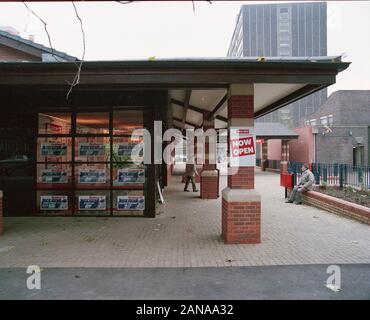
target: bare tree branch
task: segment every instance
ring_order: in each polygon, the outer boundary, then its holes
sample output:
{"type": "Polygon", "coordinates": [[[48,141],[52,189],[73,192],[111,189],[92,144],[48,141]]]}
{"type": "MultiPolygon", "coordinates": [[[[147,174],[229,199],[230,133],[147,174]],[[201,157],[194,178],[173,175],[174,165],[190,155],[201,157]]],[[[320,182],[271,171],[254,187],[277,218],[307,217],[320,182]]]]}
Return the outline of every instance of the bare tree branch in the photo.
{"type": "Polygon", "coordinates": [[[37,14],[31,9],[28,6],[24,1],[23,3],[24,5],[27,9],[30,12],[42,22],[44,26],[44,28],[48,38],[49,44],[51,51],[52,56],[57,60],[57,58],[54,54],[54,50],[51,42],[51,38],[47,28],[47,23],[37,14]]]}
{"type": "Polygon", "coordinates": [[[70,86],[70,88],[66,96],[67,101],[74,87],[80,83],[80,78],[82,66],[85,58],[86,46],[86,39],[83,24],[83,22],[78,12],[74,2],[72,0],[73,9],[74,7],[75,14],[80,23],[80,26],[83,38],[83,52],[81,60],[78,65],[78,69],[74,79],[70,86]]]}

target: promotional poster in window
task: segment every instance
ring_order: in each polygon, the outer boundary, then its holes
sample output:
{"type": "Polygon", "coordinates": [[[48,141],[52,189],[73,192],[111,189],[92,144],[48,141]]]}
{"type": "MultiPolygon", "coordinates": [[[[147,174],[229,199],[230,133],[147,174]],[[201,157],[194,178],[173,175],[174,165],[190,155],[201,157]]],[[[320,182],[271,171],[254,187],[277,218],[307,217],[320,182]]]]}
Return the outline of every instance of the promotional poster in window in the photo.
{"type": "Polygon", "coordinates": [[[106,183],[106,170],[104,169],[80,169],[79,172],[79,176],[78,182],[81,183],[106,183]]]}
{"type": "Polygon", "coordinates": [[[106,210],[106,196],[98,195],[89,195],[85,196],[79,196],[78,199],[78,206],[79,210],[106,210]]]}
{"type": "Polygon", "coordinates": [[[145,183],[145,171],[144,169],[130,168],[125,168],[121,169],[117,169],[117,182],[120,184],[140,184],[145,183]]]}
{"type": "Polygon", "coordinates": [[[81,156],[101,156],[105,155],[105,144],[103,143],[79,143],[78,150],[78,155],[81,156]]]}
{"type": "Polygon", "coordinates": [[[41,169],[40,181],[43,183],[67,183],[67,173],[65,170],[59,169],[43,169],[42,171],[41,169]]]}
{"type": "Polygon", "coordinates": [[[40,210],[67,210],[68,208],[68,197],[64,195],[44,195],[40,197],[40,210]]]}
{"type": "Polygon", "coordinates": [[[44,156],[63,156],[67,154],[67,144],[59,142],[45,142],[41,144],[41,155],[44,156]]]}
{"type": "Polygon", "coordinates": [[[134,195],[130,196],[126,195],[124,196],[118,196],[117,199],[117,209],[120,210],[144,210],[145,208],[145,197],[143,196],[134,195]]]}

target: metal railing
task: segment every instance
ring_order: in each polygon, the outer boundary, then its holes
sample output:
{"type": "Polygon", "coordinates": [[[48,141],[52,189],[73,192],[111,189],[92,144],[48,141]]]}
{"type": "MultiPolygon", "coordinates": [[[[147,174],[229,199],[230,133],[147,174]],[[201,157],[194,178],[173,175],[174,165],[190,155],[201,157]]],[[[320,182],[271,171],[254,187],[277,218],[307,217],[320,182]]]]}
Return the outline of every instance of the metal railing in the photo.
{"type": "MultiPolygon", "coordinates": [[[[311,163],[311,170],[315,177],[315,183],[318,185],[333,185],[343,187],[349,186],[366,190],[370,190],[370,166],[362,166],[347,164],[341,164],[333,163],[335,164],[311,163]]],[[[288,173],[294,173],[295,183],[300,178],[301,174],[301,168],[303,164],[302,162],[293,162],[289,161],[288,166],[288,173]]]]}

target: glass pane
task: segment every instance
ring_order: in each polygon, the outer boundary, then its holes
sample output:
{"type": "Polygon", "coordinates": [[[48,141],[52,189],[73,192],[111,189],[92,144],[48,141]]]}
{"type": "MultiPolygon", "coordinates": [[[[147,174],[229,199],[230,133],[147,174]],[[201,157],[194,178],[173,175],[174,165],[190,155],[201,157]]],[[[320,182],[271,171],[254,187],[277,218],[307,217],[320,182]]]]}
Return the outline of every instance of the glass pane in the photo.
{"type": "Polygon", "coordinates": [[[106,191],[88,190],[76,191],[76,198],[75,202],[76,206],[75,210],[76,214],[81,215],[110,215],[110,191],[106,191]]]}
{"type": "Polygon", "coordinates": [[[138,162],[143,162],[143,139],[140,137],[132,139],[131,137],[114,137],[113,140],[113,162],[124,162],[129,161],[129,162],[133,161],[138,162]]]}
{"type": "Polygon", "coordinates": [[[75,165],[75,178],[76,184],[79,189],[104,188],[109,188],[110,184],[110,168],[109,164],[92,164],[87,163],[81,164],[80,163],[75,165]]]}
{"type": "Polygon", "coordinates": [[[110,137],[79,137],[75,139],[75,161],[84,162],[110,162],[110,137]]]}
{"type": "Polygon", "coordinates": [[[81,134],[109,134],[109,112],[92,112],[90,113],[77,113],[76,120],[76,133],[81,134]]]}
{"type": "Polygon", "coordinates": [[[125,110],[121,111],[113,111],[113,135],[131,135],[133,130],[143,128],[143,110],[125,110]]]}
{"type": "Polygon", "coordinates": [[[72,213],[71,195],[70,191],[64,190],[60,191],[56,190],[44,190],[37,192],[37,206],[39,213],[47,215],[71,215],[72,213]]]}
{"type": "Polygon", "coordinates": [[[128,215],[143,216],[145,209],[145,196],[143,191],[136,190],[134,191],[123,191],[119,190],[113,192],[113,215],[128,215]]]}
{"type": "Polygon", "coordinates": [[[70,164],[51,164],[45,163],[47,164],[37,164],[37,187],[40,188],[60,189],[71,188],[72,176],[71,172],[72,172],[70,164]]]}
{"type": "Polygon", "coordinates": [[[67,162],[71,161],[72,139],[68,137],[49,138],[45,137],[43,138],[38,138],[37,143],[37,162],[67,162]]]}
{"type": "Polygon", "coordinates": [[[38,130],[39,134],[71,134],[71,113],[38,113],[38,130]]]}
{"type": "Polygon", "coordinates": [[[146,181],[145,166],[143,165],[138,165],[123,163],[113,163],[113,175],[114,179],[112,185],[124,188],[143,188],[146,181]]]}

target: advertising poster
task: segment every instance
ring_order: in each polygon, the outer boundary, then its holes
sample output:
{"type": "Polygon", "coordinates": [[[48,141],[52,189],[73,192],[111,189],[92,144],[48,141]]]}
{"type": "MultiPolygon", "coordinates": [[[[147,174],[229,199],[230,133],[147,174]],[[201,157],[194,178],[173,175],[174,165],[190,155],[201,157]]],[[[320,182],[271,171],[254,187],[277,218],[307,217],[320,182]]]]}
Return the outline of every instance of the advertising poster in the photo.
{"type": "Polygon", "coordinates": [[[230,127],[230,167],[247,166],[255,166],[256,158],[256,148],[255,144],[256,140],[253,132],[253,128],[247,127],[230,127]]]}
{"type": "Polygon", "coordinates": [[[126,168],[122,169],[118,169],[117,172],[117,182],[119,183],[126,184],[130,184],[130,183],[134,184],[141,183],[145,183],[145,171],[144,169],[132,168],[126,168]]]}
{"type": "Polygon", "coordinates": [[[42,143],[41,144],[41,155],[44,156],[63,156],[67,154],[67,145],[66,143],[56,142],[44,142],[42,143]]]}
{"type": "Polygon", "coordinates": [[[117,196],[117,210],[144,210],[145,208],[145,197],[141,195],[125,195],[123,196],[117,196]]]}
{"type": "Polygon", "coordinates": [[[86,196],[79,196],[78,199],[78,206],[79,210],[106,210],[106,196],[98,195],[90,195],[86,196]]]}
{"type": "MultiPolygon", "coordinates": [[[[142,150],[143,146],[143,142],[127,142],[125,143],[119,143],[117,147],[117,155],[123,157],[131,157],[132,151],[135,146],[140,146],[139,150],[142,150]]],[[[139,154],[135,154],[136,157],[141,155],[139,154]]],[[[141,151],[140,153],[142,153],[141,151]]]]}
{"type": "Polygon", "coordinates": [[[78,148],[78,155],[81,156],[104,156],[105,154],[105,144],[103,143],[79,143],[78,148]]]}
{"type": "Polygon", "coordinates": [[[41,176],[40,178],[42,183],[67,183],[67,173],[65,170],[59,169],[44,169],[42,170],[41,171],[41,176]]]}
{"type": "Polygon", "coordinates": [[[106,170],[104,169],[81,169],[79,170],[78,181],[80,183],[106,183],[106,170]]]}
{"type": "Polygon", "coordinates": [[[44,196],[40,196],[40,210],[67,210],[68,208],[68,196],[62,195],[42,195],[44,196]]]}

